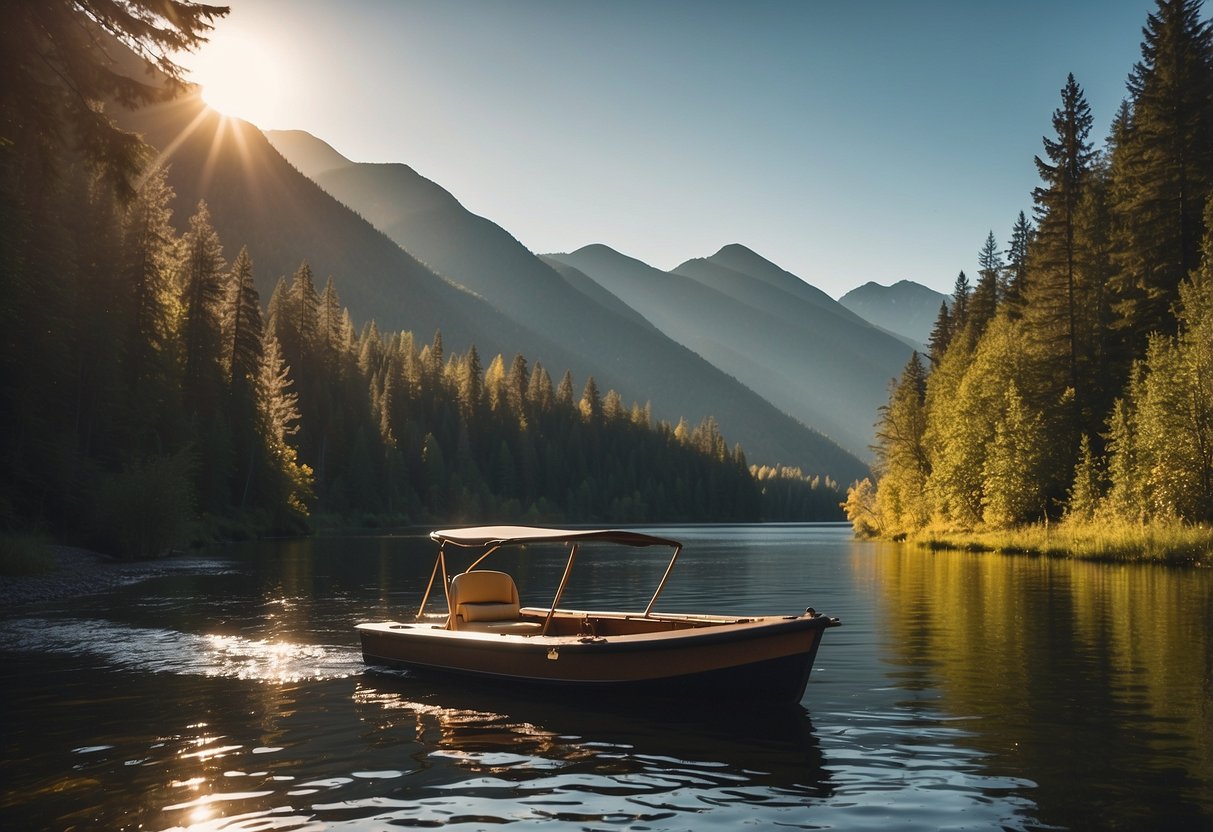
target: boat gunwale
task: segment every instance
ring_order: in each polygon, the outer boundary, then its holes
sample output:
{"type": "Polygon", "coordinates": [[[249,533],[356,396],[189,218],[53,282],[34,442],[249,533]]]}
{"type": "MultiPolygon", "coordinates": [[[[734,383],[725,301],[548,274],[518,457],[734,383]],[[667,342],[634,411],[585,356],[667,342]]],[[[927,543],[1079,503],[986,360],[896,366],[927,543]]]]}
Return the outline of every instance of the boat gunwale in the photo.
{"type": "Polygon", "coordinates": [[[685,629],[591,636],[577,634],[549,635],[483,631],[450,630],[440,625],[428,625],[405,622],[367,622],[357,625],[357,629],[403,640],[421,639],[496,645],[508,649],[545,649],[554,647],[601,652],[656,650],[667,650],[678,645],[709,645],[715,643],[761,638],[783,630],[820,629],[839,626],[838,619],[818,614],[805,613],[797,616],[763,616],[741,617],[732,621],[685,629]]]}

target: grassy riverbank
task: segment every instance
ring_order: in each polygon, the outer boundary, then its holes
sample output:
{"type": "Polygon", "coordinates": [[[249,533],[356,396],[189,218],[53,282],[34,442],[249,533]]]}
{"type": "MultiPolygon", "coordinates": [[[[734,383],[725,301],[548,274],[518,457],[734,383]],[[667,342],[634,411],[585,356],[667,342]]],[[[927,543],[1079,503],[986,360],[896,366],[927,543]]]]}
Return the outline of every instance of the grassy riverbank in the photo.
{"type": "Polygon", "coordinates": [[[1141,524],[1112,522],[1076,524],[1037,524],[1002,530],[975,530],[971,531],[927,529],[909,536],[907,541],[928,549],[1039,555],[1109,561],[1149,561],[1198,565],[1213,565],[1213,527],[1178,523],[1161,523],[1141,524]]]}

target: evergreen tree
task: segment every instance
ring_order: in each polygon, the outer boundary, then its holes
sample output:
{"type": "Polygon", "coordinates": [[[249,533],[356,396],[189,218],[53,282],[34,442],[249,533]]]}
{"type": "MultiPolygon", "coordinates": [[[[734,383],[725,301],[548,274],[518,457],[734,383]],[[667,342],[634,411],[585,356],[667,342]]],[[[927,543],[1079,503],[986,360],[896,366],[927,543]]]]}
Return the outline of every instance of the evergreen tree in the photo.
{"type": "MultiPolygon", "coordinates": [[[[1108,492],[1100,507],[1099,515],[1138,523],[1145,519],[1147,513],[1143,473],[1140,465],[1136,431],[1136,416],[1128,399],[1117,399],[1114,403],[1105,437],[1108,456],[1108,492]]],[[[1135,381],[1130,384],[1129,399],[1139,398],[1139,382],[1135,381]]]]}
{"type": "Polygon", "coordinates": [[[1026,282],[1030,252],[1036,231],[1021,210],[1013,227],[1007,253],[1007,261],[1003,271],[1002,287],[1001,292],[1007,306],[1013,315],[1018,315],[1022,304],[1023,293],[1026,282]]]}
{"type": "Polygon", "coordinates": [[[262,360],[263,326],[259,295],[253,281],[252,262],[246,247],[241,249],[231,268],[224,328],[227,336],[227,377],[230,384],[235,385],[256,379],[260,373],[262,360]]]}
{"type": "MultiPolygon", "coordinates": [[[[997,286],[1004,267],[1003,259],[992,230],[990,230],[979,254],[978,260],[979,268],[979,281],[989,275],[997,286]]],[[[996,294],[997,301],[1002,299],[1001,287],[996,294]]]]}
{"type": "Polygon", "coordinates": [[[933,514],[967,527],[974,527],[982,521],[987,476],[983,469],[995,439],[997,425],[1003,419],[1008,406],[1006,391],[1025,375],[1025,359],[1019,347],[1022,337],[1021,324],[999,315],[992,323],[973,354],[952,348],[928,378],[926,429],[924,439],[931,465],[927,489],[933,514]]]}
{"type": "Polygon", "coordinates": [[[1057,138],[1043,138],[1047,162],[1036,156],[1036,166],[1044,185],[1033,191],[1038,221],[1032,256],[1032,279],[1026,293],[1025,313],[1031,319],[1028,331],[1041,366],[1051,371],[1053,367],[1064,368],[1064,376],[1054,379],[1048,393],[1054,396],[1067,386],[1075,391],[1077,408],[1081,410],[1085,403],[1087,385],[1080,371],[1080,354],[1087,346],[1080,344],[1080,317],[1083,313],[1084,290],[1079,255],[1079,209],[1090,174],[1094,153],[1088,139],[1092,118],[1082,90],[1071,73],[1061,91],[1062,106],[1054,111],[1052,122],[1057,138]]]}
{"type": "Polygon", "coordinates": [[[1002,260],[992,231],[990,231],[983,247],[979,254],[979,279],[969,301],[969,337],[974,340],[979,339],[996,313],[1000,299],[999,278],[1002,268],[1002,260]]]}
{"type": "Polygon", "coordinates": [[[62,151],[70,140],[74,149],[104,173],[114,192],[123,200],[133,197],[148,152],[139,136],[119,129],[105,113],[104,104],[114,102],[127,108],[174,99],[184,87],[184,71],[179,56],[204,44],[214,21],[228,13],[228,8],[180,0],[45,0],[5,4],[0,67],[0,146],[12,145],[14,152],[4,156],[47,169],[62,165],[62,151]],[[141,58],[143,73],[123,62],[120,51],[125,47],[141,58]]]}
{"type": "Polygon", "coordinates": [[[579,404],[582,417],[587,423],[594,424],[601,422],[603,414],[603,405],[597,384],[593,377],[588,376],[579,404]]]}
{"type": "Polygon", "coordinates": [[[147,452],[161,452],[176,445],[181,439],[179,391],[180,382],[175,355],[176,339],[174,265],[177,240],[170,223],[171,213],[168,207],[173,195],[165,180],[163,170],[157,170],[147,177],[127,211],[124,224],[122,278],[119,285],[127,310],[125,314],[129,328],[125,338],[125,373],[129,398],[126,421],[130,436],[122,443],[125,447],[142,448],[147,452]]]}
{"type": "Polygon", "coordinates": [[[319,300],[317,329],[320,345],[327,363],[332,364],[345,347],[344,329],[347,319],[343,312],[333,278],[329,276],[319,300]]]}
{"type": "Polygon", "coordinates": [[[929,350],[929,356],[932,366],[937,366],[941,360],[952,338],[952,321],[947,302],[945,301],[940,303],[940,308],[934,325],[928,339],[927,345],[929,350]]]}
{"type": "Polygon", "coordinates": [[[995,424],[993,439],[982,468],[983,484],[983,520],[989,526],[1006,527],[1035,519],[1043,515],[1044,502],[1041,486],[1044,480],[1042,467],[1046,461],[1043,423],[1038,414],[1032,413],[1012,381],[1007,389],[1004,412],[995,424]]]}
{"type": "MultiPolygon", "coordinates": [[[[968,319],[969,305],[972,293],[972,287],[965,272],[961,271],[957,276],[954,286],[950,311],[951,317],[951,337],[949,343],[950,348],[957,340],[957,336],[964,332],[968,319]]],[[[971,350],[975,343],[969,340],[964,342],[963,346],[966,351],[971,350]]]]}
{"type": "Polygon", "coordinates": [[[571,372],[566,370],[557,388],[555,401],[558,406],[567,408],[573,406],[573,384],[571,372]]]}
{"type": "Polygon", "coordinates": [[[1202,210],[1213,186],[1213,27],[1200,19],[1200,0],[1156,0],[1157,10],[1148,16],[1141,48],[1142,59],[1133,68],[1127,84],[1132,101],[1132,124],[1123,125],[1116,152],[1117,203],[1114,208],[1121,231],[1116,252],[1118,311],[1135,347],[1140,351],[1150,331],[1173,335],[1177,328],[1172,308],[1178,297],[1178,286],[1198,265],[1203,226],[1202,210]]]}
{"type": "Polygon", "coordinates": [[[271,334],[267,333],[262,350],[262,360],[258,376],[258,409],[265,446],[269,494],[266,502],[277,509],[282,515],[277,525],[281,528],[289,526],[289,521],[306,515],[312,495],[312,470],[298,461],[296,450],[287,440],[299,431],[300,414],[297,394],[291,390],[292,382],[277,339],[271,334]]]}
{"type": "Polygon", "coordinates": [[[873,448],[879,480],[876,501],[887,528],[905,531],[923,526],[930,518],[930,510],[925,493],[931,467],[925,440],[927,373],[915,351],[896,383],[890,383],[890,401],[881,407],[876,429],[876,444],[873,448]]]}
{"type": "Polygon", "coordinates": [[[310,372],[312,359],[320,340],[320,298],[316,291],[311,268],[307,262],[303,261],[292,277],[288,298],[289,340],[283,342],[284,349],[302,369],[310,372]]]}
{"type": "Polygon", "coordinates": [[[1079,460],[1075,470],[1073,483],[1070,490],[1065,516],[1068,520],[1084,523],[1094,520],[1102,499],[1103,481],[1101,471],[1092,451],[1088,436],[1084,433],[1080,440],[1079,453],[1079,460]]]}
{"type": "Polygon", "coordinates": [[[229,388],[228,416],[234,452],[233,492],[241,509],[248,507],[259,456],[266,453],[266,433],[260,429],[259,408],[260,397],[259,384],[263,383],[263,348],[264,333],[259,298],[253,279],[251,259],[246,248],[242,248],[231,269],[224,319],[224,334],[226,342],[225,373],[229,388]]]}
{"type": "MultiPolygon", "coordinates": [[[[468,426],[478,424],[480,412],[484,401],[486,382],[483,374],[477,349],[473,344],[469,350],[461,372],[459,398],[461,415],[468,426]]],[[[494,368],[500,361],[500,354],[494,361],[494,368]]]]}
{"type": "Polygon", "coordinates": [[[196,416],[204,418],[213,411],[220,386],[222,346],[220,321],[221,307],[225,298],[226,278],[220,241],[210,222],[210,216],[205,202],[200,202],[181,243],[178,281],[181,288],[182,336],[184,355],[184,387],[188,402],[196,416]]]}

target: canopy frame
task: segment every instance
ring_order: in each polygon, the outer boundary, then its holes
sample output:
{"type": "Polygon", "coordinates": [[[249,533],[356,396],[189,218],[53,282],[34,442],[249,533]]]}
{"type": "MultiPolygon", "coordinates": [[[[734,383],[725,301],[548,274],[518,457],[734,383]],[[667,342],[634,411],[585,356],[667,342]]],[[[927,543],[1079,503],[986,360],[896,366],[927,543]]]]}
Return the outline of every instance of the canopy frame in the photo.
{"type": "Polygon", "coordinates": [[[579,549],[579,544],[584,541],[600,541],[635,547],[662,546],[672,547],[673,553],[658,585],[643,612],[643,618],[652,617],[654,605],[664,590],[682,548],[682,542],[634,531],[615,529],[586,529],[582,530],[516,526],[490,526],[431,531],[430,538],[439,544],[438,554],[426,589],[415,619],[421,621],[437,575],[440,570],[448,606],[450,610],[450,579],[447,573],[445,550],[447,543],[462,548],[485,549],[465,571],[471,571],[497,550],[505,546],[533,543],[561,543],[572,544],[561,580],[546,616],[541,635],[546,635],[551,621],[567,586],[579,549]]]}

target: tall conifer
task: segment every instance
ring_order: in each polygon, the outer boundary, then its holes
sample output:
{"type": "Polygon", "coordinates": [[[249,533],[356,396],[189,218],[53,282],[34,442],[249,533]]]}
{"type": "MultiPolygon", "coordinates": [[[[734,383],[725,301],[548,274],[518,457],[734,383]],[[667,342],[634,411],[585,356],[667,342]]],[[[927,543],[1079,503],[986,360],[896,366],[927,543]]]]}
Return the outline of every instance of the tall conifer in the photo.
{"type": "Polygon", "coordinates": [[[1177,325],[1172,311],[1180,283],[1198,266],[1203,206],[1213,188],[1213,26],[1200,18],[1200,0],[1156,0],[1156,11],[1148,16],[1141,48],[1142,59],[1133,68],[1127,84],[1132,101],[1132,120],[1119,138],[1115,161],[1117,222],[1123,230],[1116,250],[1118,311],[1138,353],[1150,332],[1174,333],[1177,325]]]}

